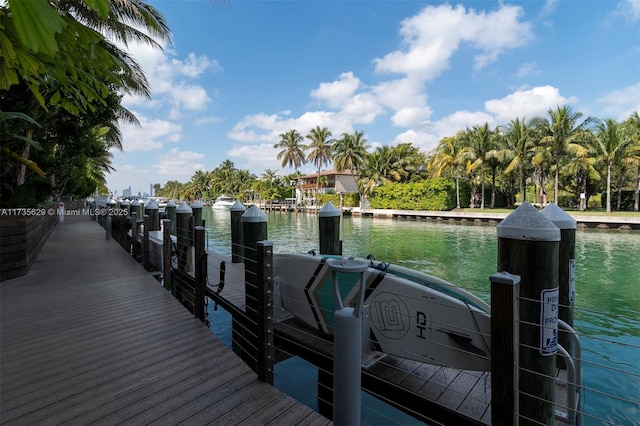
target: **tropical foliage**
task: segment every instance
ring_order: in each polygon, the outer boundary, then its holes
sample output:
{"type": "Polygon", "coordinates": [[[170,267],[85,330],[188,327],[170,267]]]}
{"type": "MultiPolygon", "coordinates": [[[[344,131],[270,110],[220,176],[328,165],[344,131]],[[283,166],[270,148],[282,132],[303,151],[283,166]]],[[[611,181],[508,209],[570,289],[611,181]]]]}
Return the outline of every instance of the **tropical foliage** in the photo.
{"type": "Polygon", "coordinates": [[[66,0],[62,1],[38,0],[9,0],[0,4],[0,99],[3,137],[0,142],[3,154],[0,173],[1,198],[0,204],[30,206],[45,198],[62,194],[80,197],[88,196],[97,189],[106,193],[105,174],[112,171],[110,150],[123,148],[117,120],[137,124],[135,116],[120,104],[123,94],[149,95],[148,81],[136,61],[116,45],[140,42],[161,48],[154,38],[169,40],[169,30],[162,16],[144,1],[66,0]],[[6,119],[21,114],[22,120],[6,119]]]}

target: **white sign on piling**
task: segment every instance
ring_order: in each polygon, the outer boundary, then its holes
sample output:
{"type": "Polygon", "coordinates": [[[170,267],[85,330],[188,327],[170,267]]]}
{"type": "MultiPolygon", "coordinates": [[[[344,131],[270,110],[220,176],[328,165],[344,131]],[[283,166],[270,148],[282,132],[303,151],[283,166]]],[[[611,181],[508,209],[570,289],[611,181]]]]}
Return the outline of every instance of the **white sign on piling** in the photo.
{"type": "Polygon", "coordinates": [[[558,309],[559,287],[549,289],[545,289],[541,291],[541,307],[542,305],[540,324],[540,354],[544,356],[548,356],[556,354],[558,341],[558,309]]]}

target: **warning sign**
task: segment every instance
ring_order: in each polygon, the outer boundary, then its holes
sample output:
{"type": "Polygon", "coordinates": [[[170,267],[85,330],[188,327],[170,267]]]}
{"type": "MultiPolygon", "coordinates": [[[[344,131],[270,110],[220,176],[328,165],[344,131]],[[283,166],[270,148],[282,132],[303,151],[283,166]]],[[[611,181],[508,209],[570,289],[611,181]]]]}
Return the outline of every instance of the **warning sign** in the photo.
{"type": "Polygon", "coordinates": [[[558,335],[558,307],[559,288],[541,290],[541,308],[540,331],[540,353],[544,356],[554,355],[557,351],[558,335]]]}

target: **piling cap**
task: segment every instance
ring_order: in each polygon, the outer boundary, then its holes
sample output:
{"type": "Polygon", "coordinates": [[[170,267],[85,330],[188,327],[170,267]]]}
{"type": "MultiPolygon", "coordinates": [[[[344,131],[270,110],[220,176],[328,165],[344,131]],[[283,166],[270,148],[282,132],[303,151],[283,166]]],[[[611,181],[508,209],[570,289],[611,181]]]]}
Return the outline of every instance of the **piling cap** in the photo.
{"type": "Polygon", "coordinates": [[[129,206],[130,204],[130,202],[129,201],[125,199],[126,200],[122,200],[120,203],[121,206],[129,206]]]}
{"type": "Polygon", "coordinates": [[[176,212],[177,213],[186,214],[186,213],[190,214],[192,213],[192,209],[186,203],[182,203],[181,205],[177,207],[176,212]]]}
{"type": "Polygon", "coordinates": [[[544,216],[532,205],[528,202],[525,202],[502,221],[497,228],[497,234],[499,238],[503,238],[532,241],[560,241],[560,229],[544,216]]]}
{"type": "Polygon", "coordinates": [[[323,207],[319,209],[318,213],[319,217],[335,217],[340,216],[340,212],[336,206],[332,203],[328,202],[323,205],[323,207]]]}
{"type": "Polygon", "coordinates": [[[555,203],[551,203],[542,210],[541,209],[541,214],[544,216],[557,226],[559,229],[564,230],[577,229],[577,222],[574,218],[559,207],[555,203]]]}
{"type": "Polygon", "coordinates": [[[166,207],[168,208],[177,207],[176,203],[172,200],[171,200],[167,203],[166,207]]]}
{"type": "Polygon", "coordinates": [[[239,201],[235,201],[233,205],[230,208],[231,211],[245,211],[245,206],[241,203],[239,201]]]}
{"type": "Polygon", "coordinates": [[[197,200],[191,204],[191,208],[203,208],[203,206],[201,202],[197,200]]]}
{"type": "Polygon", "coordinates": [[[261,209],[255,205],[252,205],[241,217],[241,222],[256,223],[260,223],[267,222],[267,217],[261,209]]]}
{"type": "Polygon", "coordinates": [[[159,208],[158,204],[154,201],[152,199],[145,207],[145,209],[152,210],[158,210],[159,208]]]}
{"type": "Polygon", "coordinates": [[[115,200],[111,198],[109,198],[106,203],[108,205],[115,205],[117,204],[116,200],[115,200]]]}
{"type": "Polygon", "coordinates": [[[130,206],[134,207],[138,207],[140,204],[139,200],[137,199],[136,199],[130,203],[130,206]]]}

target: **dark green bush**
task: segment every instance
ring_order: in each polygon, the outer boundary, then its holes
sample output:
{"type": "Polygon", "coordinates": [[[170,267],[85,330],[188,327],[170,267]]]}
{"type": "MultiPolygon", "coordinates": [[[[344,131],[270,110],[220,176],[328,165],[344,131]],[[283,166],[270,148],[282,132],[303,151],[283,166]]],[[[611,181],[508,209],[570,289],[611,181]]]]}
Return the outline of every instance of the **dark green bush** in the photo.
{"type": "Polygon", "coordinates": [[[371,209],[379,209],[416,210],[443,211],[450,210],[456,207],[456,189],[454,180],[443,178],[435,178],[419,182],[401,183],[394,183],[381,186],[375,189],[369,198],[371,209]]]}

